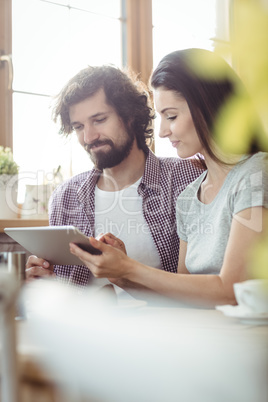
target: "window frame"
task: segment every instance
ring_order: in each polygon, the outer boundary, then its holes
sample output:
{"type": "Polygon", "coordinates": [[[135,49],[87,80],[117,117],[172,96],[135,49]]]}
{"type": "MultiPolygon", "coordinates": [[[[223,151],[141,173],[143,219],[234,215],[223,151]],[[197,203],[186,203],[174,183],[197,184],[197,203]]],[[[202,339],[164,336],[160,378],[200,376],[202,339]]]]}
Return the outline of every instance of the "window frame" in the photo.
{"type": "MultiPolygon", "coordinates": [[[[12,88],[9,88],[9,71],[8,66],[6,61],[0,61],[0,145],[7,147],[13,148],[12,131],[12,88]]],[[[0,0],[0,56],[7,55],[12,55],[12,0],[0,0]]]]}

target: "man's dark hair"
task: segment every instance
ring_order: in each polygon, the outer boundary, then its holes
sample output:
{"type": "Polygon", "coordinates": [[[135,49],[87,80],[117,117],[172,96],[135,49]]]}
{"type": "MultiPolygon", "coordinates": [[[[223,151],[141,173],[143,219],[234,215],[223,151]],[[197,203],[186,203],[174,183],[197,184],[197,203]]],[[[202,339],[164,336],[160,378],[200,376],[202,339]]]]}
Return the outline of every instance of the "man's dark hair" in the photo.
{"type": "Polygon", "coordinates": [[[122,120],[128,132],[132,133],[136,139],[138,147],[147,153],[148,152],[147,139],[151,139],[153,135],[152,122],[154,115],[150,103],[150,99],[145,86],[141,81],[137,80],[133,73],[129,72],[124,72],[118,68],[106,65],[108,66],[89,66],[81,71],[72,78],[69,81],[61,91],[56,98],[56,102],[53,111],[53,120],[56,122],[60,117],[60,134],[69,134],[74,130],[70,123],[69,112],[70,106],[74,105],[92,96],[102,88],[106,96],[106,102],[114,108],[119,116],[122,120]]]}

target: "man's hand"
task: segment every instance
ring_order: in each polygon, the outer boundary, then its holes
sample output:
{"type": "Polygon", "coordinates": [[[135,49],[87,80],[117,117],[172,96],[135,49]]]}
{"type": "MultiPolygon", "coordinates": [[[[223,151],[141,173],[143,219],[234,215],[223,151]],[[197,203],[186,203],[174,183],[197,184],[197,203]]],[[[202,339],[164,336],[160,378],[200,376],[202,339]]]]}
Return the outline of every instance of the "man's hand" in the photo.
{"type": "Polygon", "coordinates": [[[29,282],[35,279],[42,278],[55,277],[56,275],[53,271],[53,265],[50,265],[49,262],[43,259],[37,257],[33,255],[31,255],[28,259],[26,265],[26,269],[25,273],[26,277],[26,282],[29,282]]]}

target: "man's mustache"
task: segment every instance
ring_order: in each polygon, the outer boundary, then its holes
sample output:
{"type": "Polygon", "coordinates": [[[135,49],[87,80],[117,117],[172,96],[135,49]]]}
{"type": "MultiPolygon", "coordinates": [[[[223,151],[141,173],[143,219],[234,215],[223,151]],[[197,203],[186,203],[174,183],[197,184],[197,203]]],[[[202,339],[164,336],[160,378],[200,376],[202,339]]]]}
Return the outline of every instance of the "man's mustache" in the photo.
{"type": "Polygon", "coordinates": [[[87,152],[91,152],[90,151],[93,147],[97,147],[103,145],[108,145],[113,146],[113,142],[111,140],[107,139],[108,140],[102,140],[104,141],[98,140],[96,140],[89,144],[84,144],[84,148],[87,152]]]}

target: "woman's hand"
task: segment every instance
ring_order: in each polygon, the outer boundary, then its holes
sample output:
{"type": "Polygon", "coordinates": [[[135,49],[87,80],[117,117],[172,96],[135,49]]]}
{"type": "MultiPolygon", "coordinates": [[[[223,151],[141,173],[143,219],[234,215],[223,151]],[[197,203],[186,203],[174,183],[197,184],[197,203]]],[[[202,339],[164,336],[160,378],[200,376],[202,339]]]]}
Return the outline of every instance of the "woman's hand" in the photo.
{"type": "MultiPolygon", "coordinates": [[[[104,235],[106,236],[105,243],[96,239],[92,237],[89,238],[91,245],[100,250],[103,253],[100,255],[93,255],[81,249],[76,245],[74,243],[70,243],[70,252],[78,257],[90,270],[96,278],[122,278],[127,276],[128,272],[127,273],[128,262],[130,259],[125,253],[119,249],[114,247],[113,244],[118,244],[119,239],[104,235]]],[[[125,252],[125,246],[124,249],[125,252]]]]}
{"type": "Polygon", "coordinates": [[[120,239],[115,236],[111,233],[110,234],[109,232],[104,234],[102,233],[96,237],[96,239],[102,242],[110,245],[127,254],[124,242],[120,239]]]}
{"type": "MultiPolygon", "coordinates": [[[[120,239],[113,235],[112,233],[108,232],[104,234],[102,233],[96,237],[96,239],[110,245],[127,254],[124,242],[120,239]]],[[[108,280],[112,283],[121,287],[123,287],[119,285],[121,285],[122,279],[120,278],[113,278],[109,277],[108,280]]]]}

